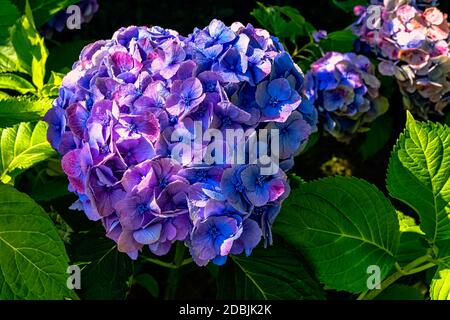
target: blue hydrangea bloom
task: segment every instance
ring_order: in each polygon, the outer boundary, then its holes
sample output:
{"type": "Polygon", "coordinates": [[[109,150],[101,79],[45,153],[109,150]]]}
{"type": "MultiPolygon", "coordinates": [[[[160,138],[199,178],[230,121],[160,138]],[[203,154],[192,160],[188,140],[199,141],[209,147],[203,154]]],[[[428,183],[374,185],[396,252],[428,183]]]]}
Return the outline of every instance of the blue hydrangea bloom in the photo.
{"type": "Polygon", "coordinates": [[[365,56],[348,53],[344,54],[335,52],[330,52],[311,65],[311,69],[306,76],[305,92],[310,102],[314,104],[323,120],[323,129],[339,140],[347,142],[358,132],[367,130],[368,124],[383,113],[387,111],[388,105],[387,99],[379,94],[380,81],[374,76],[374,67],[365,56]]]}
{"type": "MultiPolygon", "coordinates": [[[[69,189],[80,198],[71,208],[84,211],[90,220],[101,220],[107,236],[117,243],[118,250],[136,259],[146,246],[155,255],[167,254],[175,241],[182,241],[188,246],[194,260],[198,265],[206,265],[209,261],[222,265],[230,254],[249,254],[262,239],[269,245],[272,241],[270,229],[280,206],[290,191],[285,172],[292,164],[293,158],[304,146],[317,124],[317,111],[304,95],[304,75],[284,50],[279,41],[264,30],[236,23],[229,26],[214,19],[205,29],[194,29],[193,33],[185,37],[172,30],[159,27],[129,27],[119,29],[110,40],[100,40],[85,47],[70,72],[64,77],[59,96],[44,118],[49,123],[48,140],[62,155],[62,167],[70,182],[69,189]],[[275,174],[264,176],[260,174],[261,165],[249,160],[248,149],[244,149],[245,163],[195,163],[196,154],[181,153],[179,158],[173,152],[183,139],[173,140],[172,135],[180,130],[192,135],[188,140],[203,157],[211,145],[217,144],[226,151],[228,144],[219,139],[197,141],[198,122],[202,130],[213,129],[221,134],[230,129],[252,130],[277,129],[280,133],[280,165],[275,174]]],[[[237,143],[248,148],[249,136],[244,134],[237,143]]]]}

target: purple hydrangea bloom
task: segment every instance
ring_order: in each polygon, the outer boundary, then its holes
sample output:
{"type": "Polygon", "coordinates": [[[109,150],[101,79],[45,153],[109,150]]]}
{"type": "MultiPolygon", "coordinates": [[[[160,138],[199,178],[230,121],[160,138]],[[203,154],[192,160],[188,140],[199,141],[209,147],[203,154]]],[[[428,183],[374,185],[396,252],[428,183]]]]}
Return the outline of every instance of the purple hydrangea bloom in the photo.
{"type": "Polygon", "coordinates": [[[388,76],[394,76],[400,87],[405,108],[425,119],[431,114],[443,114],[442,110],[449,104],[450,84],[448,74],[448,67],[450,59],[449,43],[449,25],[446,14],[442,12],[436,7],[438,1],[432,0],[372,0],[373,7],[356,6],[354,12],[359,17],[353,26],[353,32],[359,37],[358,42],[364,44],[357,47],[368,47],[380,61],[378,68],[381,74],[388,76]],[[374,12],[379,12],[380,16],[378,22],[374,25],[372,16],[374,12]]]}
{"type": "Polygon", "coordinates": [[[306,76],[306,94],[311,102],[315,104],[323,121],[323,126],[326,131],[340,141],[349,141],[355,133],[366,130],[368,124],[383,113],[387,111],[388,105],[387,99],[379,94],[380,81],[374,76],[374,68],[367,57],[350,53],[345,54],[334,52],[330,52],[311,65],[311,69],[306,76]]]}
{"type": "MultiPolygon", "coordinates": [[[[277,40],[264,30],[236,23],[230,27],[215,19],[205,29],[197,29],[185,38],[175,31],[158,27],[131,27],[119,29],[110,40],[97,41],[83,49],[77,62],[63,80],[59,96],[44,118],[49,123],[48,138],[54,148],[62,154],[62,167],[70,182],[69,189],[80,198],[71,208],[84,211],[89,219],[102,221],[107,236],[118,244],[118,251],[125,252],[135,260],[146,246],[154,255],[166,255],[175,241],[183,241],[189,248],[195,262],[205,266],[209,261],[222,265],[229,254],[249,254],[263,237],[267,245],[272,242],[270,229],[282,202],[290,192],[287,177],[277,166],[274,173],[263,175],[259,158],[250,160],[251,133],[262,129],[279,130],[280,150],[267,150],[280,155],[280,167],[287,170],[317,124],[317,112],[305,96],[303,74],[277,40]],[[243,146],[243,163],[227,162],[239,146],[243,146]],[[233,138],[237,146],[231,146],[225,137],[229,130],[248,133],[233,138]],[[206,162],[204,158],[219,156],[222,150],[225,161],[206,162]],[[188,143],[196,151],[192,154],[176,149],[188,143]],[[179,132],[190,135],[185,141],[179,132]],[[200,163],[195,162],[198,155],[202,158],[200,163]]],[[[273,145],[267,140],[266,149],[273,145]]]]}

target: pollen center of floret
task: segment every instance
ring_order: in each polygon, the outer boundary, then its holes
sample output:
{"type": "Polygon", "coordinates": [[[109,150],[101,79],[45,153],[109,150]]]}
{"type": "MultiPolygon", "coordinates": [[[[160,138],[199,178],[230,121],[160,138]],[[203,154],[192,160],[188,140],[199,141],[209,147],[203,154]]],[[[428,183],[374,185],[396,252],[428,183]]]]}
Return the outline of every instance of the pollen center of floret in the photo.
{"type": "Polygon", "coordinates": [[[269,100],[269,104],[273,107],[277,107],[278,103],[279,103],[279,99],[276,97],[271,97],[269,100]]]}

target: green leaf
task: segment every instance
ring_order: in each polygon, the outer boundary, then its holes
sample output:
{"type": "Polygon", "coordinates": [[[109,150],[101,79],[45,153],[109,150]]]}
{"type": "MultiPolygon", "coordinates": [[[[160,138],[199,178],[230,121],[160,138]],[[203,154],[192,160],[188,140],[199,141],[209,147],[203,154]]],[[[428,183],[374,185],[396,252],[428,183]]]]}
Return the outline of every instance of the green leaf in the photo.
{"type": "Polygon", "coordinates": [[[16,22],[20,15],[20,13],[16,6],[12,2],[8,0],[0,0],[0,9],[1,7],[0,16],[0,45],[8,38],[9,34],[8,29],[16,22]]]}
{"type": "Polygon", "coordinates": [[[31,122],[39,120],[44,116],[47,110],[51,108],[52,102],[50,99],[45,99],[33,100],[29,98],[25,97],[12,97],[0,100],[0,128],[10,127],[21,122],[31,122]]]}
{"type": "Polygon", "coordinates": [[[251,13],[262,26],[276,36],[282,39],[288,39],[292,42],[295,42],[295,39],[300,36],[306,36],[315,30],[313,26],[305,20],[305,18],[295,9],[290,7],[268,6],[258,2],[258,8],[254,9],[251,13]]]}
{"type": "Polygon", "coordinates": [[[324,51],[332,51],[345,53],[348,52],[353,51],[354,47],[353,43],[356,37],[351,30],[346,29],[346,30],[337,31],[329,33],[327,37],[321,40],[319,44],[324,51]]]}
{"type": "Polygon", "coordinates": [[[159,286],[157,281],[151,275],[147,274],[140,274],[134,278],[134,282],[138,284],[147,290],[153,297],[157,298],[159,295],[159,286]]]}
{"type": "Polygon", "coordinates": [[[43,87],[45,72],[45,66],[48,55],[48,52],[45,46],[43,38],[39,34],[35,27],[31,16],[29,12],[27,12],[29,16],[25,15],[11,28],[10,36],[10,40],[17,56],[20,67],[25,70],[27,73],[32,75],[33,82],[39,89],[43,87]]]}
{"type": "Polygon", "coordinates": [[[405,233],[405,232],[416,233],[422,235],[424,235],[424,233],[417,224],[414,218],[404,214],[401,212],[397,210],[397,216],[399,221],[400,231],[400,232],[405,233]]]}
{"type": "Polygon", "coordinates": [[[282,210],[274,225],[274,231],[297,248],[303,251],[313,264],[319,278],[327,287],[357,293],[367,290],[368,267],[372,265],[379,265],[382,279],[388,274],[395,262],[395,255],[398,249],[400,232],[395,210],[387,198],[374,186],[363,180],[345,177],[330,177],[301,185],[297,190],[292,191],[290,196],[283,204],[282,210]]]}
{"type": "Polygon", "coordinates": [[[27,68],[22,67],[18,57],[11,43],[6,44],[8,45],[0,46],[0,72],[18,72],[29,73],[27,69],[27,68]]]}
{"type": "Polygon", "coordinates": [[[57,97],[59,94],[59,89],[62,83],[62,80],[64,76],[64,74],[59,73],[51,71],[51,75],[48,82],[45,84],[40,93],[42,97],[57,97]]]}
{"type": "Polygon", "coordinates": [[[39,162],[49,158],[56,153],[47,141],[46,134],[47,124],[41,121],[36,124],[26,123],[21,123],[10,128],[0,129],[0,180],[4,183],[10,183],[14,177],[23,171],[31,167],[39,162]]]}
{"type": "Polygon", "coordinates": [[[361,155],[364,161],[370,158],[379,152],[386,144],[391,136],[394,122],[392,116],[385,114],[374,121],[371,126],[370,129],[366,135],[365,139],[362,143],[358,151],[361,155]]]}
{"type": "Polygon", "coordinates": [[[112,240],[101,237],[95,238],[85,236],[82,241],[75,246],[72,251],[75,254],[72,260],[82,268],[81,289],[80,296],[86,299],[103,299],[107,300],[114,299],[124,299],[128,289],[127,281],[132,273],[132,266],[131,259],[125,254],[118,251],[115,244],[112,240]]]}
{"type": "Polygon", "coordinates": [[[424,294],[418,288],[405,285],[401,284],[395,284],[390,286],[384,290],[381,294],[376,297],[375,300],[424,300],[424,294]]]}
{"type": "Polygon", "coordinates": [[[416,122],[409,112],[405,131],[400,136],[390,158],[387,177],[387,188],[391,196],[404,202],[416,211],[420,218],[420,226],[430,241],[445,240],[450,238],[450,128],[439,123],[423,122],[416,122]]]}
{"type": "Polygon", "coordinates": [[[237,278],[235,290],[238,290],[237,297],[248,299],[264,299],[317,300],[324,299],[324,293],[322,289],[306,267],[306,263],[295,253],[285,248],[279,246],[266,249],[260,247],[254,250],[250,257],[240,256],[233,256],[232,258],[240,274],[241,279],[237,278]]]}
{"type": "Polygon", "coordinates": [[[431,283],[430,292],[430,298],[433,300],[450,300],[450,267],[444,265],[439,267],[434,276],[431,283]]]}
{"type": "Polygon", "coordinates": [[[30,92],[34,92],[36,89],[30,82],[23,78],[17,75],[10,73],[0,73],[0,89],[4,89],[13,90],[18,92],[22,94],[25,94],[30,92]]]}
{"type": "Polygon", "coordinates": [[[0,100],[2,100],[10,98],[10,94],[9,96],[7,93],[0,91],[0,100]]]}
{"type": "Polygon", "coordinates": [[[217,291],[216,300],[263,300],[264,298],[260,291],[233,260],[234,259],[229,259],[225,265],[218,268],[216,277],[217,291]]]}
{"type": "Polygon", "coordinates": [[[350,13],[352,12],[354,7],[358,5],[367,5],[369,1],[365,0],[332,0],[333,3],[339,8],[344,11],[348,13],[350,13]]]}
{"type": "Polygon", "coordinates": [[[71,295],[66,285],[67,277],[68,258],[63,244],[59,237],[55,228],[45,213],[31,198],[9,186],[0,185],[0,300],[11,299],[63,299],[71,295]]]}

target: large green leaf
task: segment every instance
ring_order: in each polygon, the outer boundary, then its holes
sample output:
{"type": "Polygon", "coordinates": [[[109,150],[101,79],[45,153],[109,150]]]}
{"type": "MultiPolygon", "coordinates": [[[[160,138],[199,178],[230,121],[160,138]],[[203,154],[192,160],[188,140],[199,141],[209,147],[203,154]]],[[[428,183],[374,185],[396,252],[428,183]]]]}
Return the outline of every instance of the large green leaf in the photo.
{"type": "Polygon", "coordinates": [[[236,298],[251,299],[270,299],[311,300],[324,299],[324,293],[322,289],[306,267],[306,262],[300,258],[297,254],[283,247],[277,246],[268,249],[260,248],[255,249],[250,257],[240,256],[233,256],[232,258],[237,267],[237,271],[233,272],[232,278],[239,277],[237,272],[241,273],[240,278],[235,282],[233,286],[236,291],[236,298]]]}
{"type": "Polygon", "coordinates": [[[47,159],[56,153],[47,141],[46,134],[47,124],[41,121],[36,124],[26,123],[21,123],[10,128],[0,129],[0,180],[4,183],[10,183],[13,178],[23,171],[31,167],[39,162],[47,159]]]}
{"type": "Polygon", "coordinates": [[[0,46],[0,72],[16,72],[16,71],[25,73],[29,73],[29,71],[26,67],[22,67],[18,57],[11,43],[10,42],[3,46],[0,46]]]}
{"type": "Polygon", "coordinates": [[[63,299],[71,295],[66,285],[68,260],[63,243],[51,221],[44,212],[31,198],[9,186],[0,185],[0,300],[11,299],[63,299]]]}
{"type": "Polygon", "coordinates": [[[132,266],[131,259],[125,254],[118,251],[115,244],[112,240],[101,237],[95,238],[86,236],[81,242],[74,246],[73,251],[74,253],[73,262],[80,265],[82,272],[80,296],[86,299],[124,299],[128,289],[127,281],[132,273],[132,266]]]}
{"type": "Polygon", "coordinates": [[[40,89],[44,85],[45,70],[45,66],[48,55],[48,52],[45,46],[43,37],[41,37],[35,27],[33,17],[29,8],[30,7],[26,7],[25,13],[10,30],[10,42],[17,56],[20,68],[26,70],[26,72],[32,76],[33,83],[40,89]]]}
{"type": "Polygon", "coordinates": [[[430,241],[450,239],[450,128],[439,123],[423,122],[416,122],[408,112],[406,130],[401,135],[392,153],[389,163],[387,178],[387,187],[391,196],[398,199],[407,204],[417,212],[420,218],[420,227],[430,241]]]}
{"type": "Polygon", "coordinates": [[[430,296],[432,300],[450,300],[450,267],[445,265],[439,267],[435,275],[432,280],[430,290],[430,296]]]}
{"type": "Polygon", "coordinates": [[[47,110],[51,108],[52,102],[50,99],[44,98],[37,100],[33,100],[29,98],[23,97],[9,97],[11,98],[1,99],[0,102],[0,128],[10,127],[21,122],[31,122],[39,120],[44,116],[47,110]]]}
{"type": "Polygon", "coordinates": [[[0,44],[8,37],[9,33],[8,29],[13,25],[19,17],[20,13],[15,5],[9,0],[0,0],[0,9],[1,7],[0,16],[0,44]]]}
{"type": "Polygon", "coordinates": [[[276,221],[274,227],[275,232],[305,253],[312,263],[321,281],[327,286],[334,289],[343,290],[356,293],[367,290],[368,267],[374,265],[379,267],[383,279],[395,263],[395,256],[399,243],[399,226],[395,211],[388,199],[374,186],[360,179],[340,177],[331,177],[301,185],[298,189],[292,191],[290,196],[283,204],[282,211],[276,221]]]}
{"type": "Polygon", "coordinates": [[[36,90],[34,86],[27,80],[15,74],[9,73],[0,73],[0,89],[7,89],[19,92],[19,93],[24,94],[35,91],[36,90]]]}

